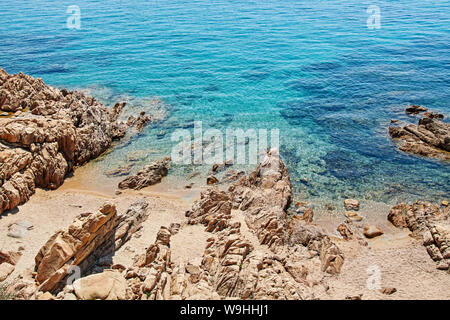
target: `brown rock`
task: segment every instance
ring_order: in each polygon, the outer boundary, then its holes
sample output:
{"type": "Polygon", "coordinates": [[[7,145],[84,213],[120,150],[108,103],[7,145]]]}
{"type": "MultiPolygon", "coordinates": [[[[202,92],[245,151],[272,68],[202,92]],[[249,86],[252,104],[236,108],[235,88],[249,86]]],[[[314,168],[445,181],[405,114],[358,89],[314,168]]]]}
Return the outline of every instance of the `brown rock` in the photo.
{"type": "Polygon", "coordinates": [[[363,218],[360,216],[359,216],[357,212],[351,211],[347,211],[345,214],[346,217],[353,221],[361,221],[363,218]]]}
{"type": "Polygon", "coordinates": [[[11,265],[15,266],[20,259],[22,255],[22,253],[18,251],[19,252],[15,252],[11,251],[7,252],[0,251],[0,264],[5,263],[11,264],[11,265]]]}
{"type": "Polygon", "coordinates": [[[380,236],[385,233],[381,230],[381,229],[375,226],[371,225],[366,225],[363,230],[363,232],[364,236],[368,238],[372,238],[380,236]]]}
{"type": "Polygon", "coordinates": [[[219,181],[216,177],[212,176],[209,176],[207,179],[207,184],[210,185],[219,183],[219,181]]]}
{"type": "Polygon", "coordinates": [[[0,167],[0,215],[3,211],[10,210],[27,201],[35,191],[36,187],[52,189],[58,188],[63,182],[68,173],[72,171],[74,167],[97,157],[110,147],[113,140],[122,137],[124,133],[123,126],[116,121],[124,104],[116,104],[113,109],[108,109],[91,97],[87,97],[83,93],[56,89],[46,85],[42,81],[23,74],[11,75],[0,69],[0,110],[16,112],[16,117],[0,118],[0,163],[5,164],[0,167]],[[18,110],[23,110],[19,117],[18,110]]]}
{"type": "Polygon", "coordinates": [[[450,261],[450,225],[448,221],[449,215],[449,207],[440,207],[429,202],[417,201],[410,205],[399,203],[391,209],[388,215],[388,219],[394,226],[402,228],[407,228],[412,232],[412,236],[421,240],[431,258],[442,266],[450,261]]]}
{"type": "Polygon", "coordinates": [[[75,289],[75,294],[79,299],[84,300],[125,300],[127,297],[126,291],[127,283],[124,277],[118,272],[114,270],[107,270],[102,273],[91,275],[77,280],[72,284],[75,289]]]}
{"type": "Polygon", "coordinates": [[[159,161],[154,161],[147,165],[135,175],[129,176],[118,184],[119,189],[131,189],[138,190],[155,184],[161,182],[162,178],[167,175],[170,165],[170,158],[166,158],[159,161]]]}
{"type": "Polygon", "coordinates": [[[360,204],[358,200],[352,199],[347,199],[343,201],[345,202],[344,203],[345,209],[351,211],[349,210],[357,211],[359,210],[360,204]]]}
{"type": "Polygon", "coordinates": [[[15,269],[14,265],[5,262],[0,264],[0,283],[8,278],[8,277],[15,269]]]}
{"type": "MultiPolygon", "coordinates": [[[[393,139],[398,142],[398,148],[402,151],[422,156],[437,158],[444,160],[450,160],[450,124],[446,123],[442,121],[443,115],[430,113],[425,117],[420,119],[418,125],[409,124],[403,127],[393,126],[389,127],[389,133],[392,138],[393,139]]],[[[417,112],[413,110],[420,110],[417,108],[412,108],[412,113],[417,114],[417,112]]]]}
{"type": "Polygon", "coordinates": [[[407,107],[406,106],[405,112],[408,114],[418,114],[424,112],[426,112],[428,109],[422,106],[416,105],[411,105],[407,107]]]}
{"type": "Polygon", "coordinates": [[[393,287],[385,287],[380,290],[380,292],[386,295],[391,295],[395,293],[396,291],[397,293],[397,289],[393,287]]]}

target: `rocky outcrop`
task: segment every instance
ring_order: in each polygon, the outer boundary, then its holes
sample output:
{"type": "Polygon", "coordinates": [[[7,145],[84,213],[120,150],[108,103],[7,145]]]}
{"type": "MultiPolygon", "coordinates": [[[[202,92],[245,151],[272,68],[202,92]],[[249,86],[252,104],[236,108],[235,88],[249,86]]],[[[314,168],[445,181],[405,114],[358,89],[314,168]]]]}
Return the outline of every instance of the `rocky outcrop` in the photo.
{"type": "Polygon", "coordinates": [[[47,243],[40,250],[35,259],[36,281],[39,286],[39,290],[53,292],[62,288],[65,279],[75,266],[79,267],[81,274],[85,274],[94,267],[99,260],[113,253],[129,240],[134,233],[140,229],[142,222],[148,218],[147,202],[141,201],[133,204],[125,213],[118,215],[114,204],[106,203],[96,212],[79,215],[68,229],[59,231],[49,239],[47,243]]]}
{"type": "MultiPolygon", "coordinates": [[[[72,266],[83,266],[82,264],[96,249],[106,245],[114,239],[114,228],[116,224],[117,212],[114,205],[107,203],[101,207],[99,211],[94,213],[81,214],[67,230],[62,230],[53,235],[41,249],[35,259],[36,280],[40,287],[40,291],[49,292],[59,289],[62,281],[68,274],[72,266]]],[[[88,266],[84,266],[82,272],[86,270],[88,266]]]]}
{"type": "Polygon", "coordinates": [[[201,258],[176,263],[172,260],[170,244],[172,236],[177,233],[182,226],[173,223],[169,228],[161,226],[154,243],[149,246],[144,253],[135,257],[133,265],[128,267],[117,265],[110,266],[112,270],[80,279],[76,284],[88,285],[81,291],[67,285],[57,298],[84,299],[96,298],[103,299],[127,299],[144,300],[167,299],[313,299],[328,290],[327,279],[340,271],[344,259],[342,253],[325,232],[312,223],[313,215],[308,215],[308,219],[296,218],[289,218],[286,212],[292,197],[288,171],[275,150],[272,150],[254,172],[229,187],[229,191],[221,191],[217,188],[211,188],[202,193],[200,198],[186,214],[188,225],[203,225],[209,235],[201,258]],[[100,288],[97,284],[104,278],[111,291],[100,288]],[[126,282],[126,290],[124,290],[124,278],[126,282]],[[108,292],[114,293],[111,297],[108,292]]]}
{"type": "Polygon", "coordinates": [[[73,284],[74,292],[77,298],[83,300],[127,300],[127,282],[120,272],[115,270],[106,270],[102,273],[95,274],[76,280],[73,284]]]}
{"type": "Polygon", "coordinates": [[[104,106],[91,97],[86,96],[81,92],[61,90],[45,85],[41,79],[35,79],[25,74],[10,75],[0,67],[0,110],[15,112],[13,117],[0,117],[0,214],[4,211],[12,209],[28,200],[34,192],[36,187],[51,189],[58,188],[63,182],[66,176],[73,168],[101,155],[110,147],[113,140],[124,137],[127,125],[118,122],[119,115],[125,104],[120,102],[110,109],[104,106]]]}
{"type": "Polygon", "coordinates": [[[312,212],[301,218],[288,219],[286,212],[292,198],[292,190],[288,171],[278,154],[277,150],[271,150],[255,171],[250,174],[248,178],[244,178],[229,189],[232,191],[233,207],[244,211],[247,224],[256,234],[261,244],[268,245],[275,254],[286,254],[287,260],[296,256],[290,252],[294,246],[300,245],[305,247],[311,252],[307,253],[319,256],[322,264],[322,270],[332,274],[339,273],[344,260],[343,255],[330,239],[320,228],[309,224],[312,220],[312,212]]]}
{"type": "Polygon", "coordinates": [[[205,278],[204,288],[213,288],[219,296],[246,299],[298,299],[314,297],[314,291],[323,289],[323,272],[332,274],[339,273],[343,262],[343,255],[329,237],[318,227],[310,224],[312,215],[307,219],[298,218],[288,219],[286,211],[291,201],[292,193],[288,171],[276,150],[272,150],[253,173],[229,187],[229,193],[211,189],[201,195],[201,199],[195,203],[192,209],[186,213],[190,224],[204,224],[206,231],[212,233],[205,250],[201,267],[200,279],[205,278]],[[242,223],[233,219],[234,214],[244,216],[246,227],[254,234],[257,244],[251,242],[242,230],[242,223]]]}
{"type": "Polygon", "coordinates": [[[428,202],[417,201],[410,205],[403,203],[399,203],[391,209],[388,215],[388,220],[395,226],[399,228],[407,228],[411,231],[413,236],[421,240],[431,258],[438,263],[438,268],[444,270],[448,270],[450,266],[450,207],[445,207],[441,208],[428,202]]]}
{"type": "MultiPolygon", "coordinates": [[[[418,155],[446,160],[450,160],[450,125],[442,120],[443,116],[432,112],[428,112],[419,120],[418,125],[408,124],[402,127],[396,125],[389,127],[389,133],[394,141],[398,142],[398,148],[402,151],[418,155]]],[[[422,109],[418,108],[412,108],[417,106],[407,107],[407,113],[416,114],[426,111],[426,108],[422,109]]]]}
{"type": "Polygon", "coordinates": [[[152,162],[139,171],[134,175],[130,176],[123,180],[118,185],[119,189],[131,189],[138,190],[155,184],[161,182],[162,178],[167,175],[170,167],[170,158],[165,158],[165,159],[157,161],[152,162]]]}
{"type": "Polygon", "coordinates": [[[7,279],[10,275],[15,270],[15,266],[19,260],[21,258],[22,254],[21,252],[16,252],[10,251],[6,252],[0,251],[0,282],[2,282],[7,279]]]}

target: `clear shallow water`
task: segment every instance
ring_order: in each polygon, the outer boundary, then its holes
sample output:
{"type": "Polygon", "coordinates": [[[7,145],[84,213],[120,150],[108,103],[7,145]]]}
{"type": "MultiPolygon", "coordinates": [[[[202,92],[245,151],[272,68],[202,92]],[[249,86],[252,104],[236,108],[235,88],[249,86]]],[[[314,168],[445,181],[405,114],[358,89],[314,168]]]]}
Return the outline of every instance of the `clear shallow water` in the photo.
{"type": "MultiPolygon", "coordinates": [[[[399,153],[388,138],[387,129],[390,119],[407,119],[402,110],[410,103],[419,104],[450,115],[450,1],[376,1],[381,10],[381,30],[371,30],[366,27],[368,1],[308,1],[290,0],[280,1],[172,0],[86,1],[26,0],[18,1],[0,0],[0,66],[13,74],[20,71],[42,78],[47,83],[58,87],[87,88],[100,100],[109,104],[125,97],[130,100],[131,108],[153,110],[151,99],[158,97],[170,111],[167,120],[147,129],[129,143],[114,150],[98,163],[103,171],[124,160],[129,152],[137,150],[150,150],[150,159],[169,155],[171,148],[170,133],[177,128],[188,127],[192,120],[203,121],[203,128],[280,128],[281,155],[288,165],[297,195],[310,199],[318,198],[336,200],[347,196],[386,202],[420,199],[439,200],[450,196],[450,165],[399,153]],[[77,4],[81,9],[81,30],[71,30],[66,27],[66,8],[77,4]],[[156,135],[162,131],[167,133],[161,138],[156,135]]],[[[193,168],[176,168],[175,174],[188,174],[193,168]]]]}

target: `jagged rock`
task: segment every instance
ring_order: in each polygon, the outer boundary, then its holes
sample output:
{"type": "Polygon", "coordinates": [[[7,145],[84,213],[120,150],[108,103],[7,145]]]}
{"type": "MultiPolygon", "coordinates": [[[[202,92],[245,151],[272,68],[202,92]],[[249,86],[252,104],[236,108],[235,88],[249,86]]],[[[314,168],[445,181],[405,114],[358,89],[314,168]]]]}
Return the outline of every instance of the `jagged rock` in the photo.
{"type": "Polygon", "coordinates": [[[127,292],[132,299],[143,299],[147,300],[164,299],[170,298],[167,295],[166,285],[169,278],[169,274],[171,265],[171,253],[169,248],[171,233],[169,228],[161,227],[154,244],[150,245],[145,254],[136,257],[135,262],[133,266],[124,271],[128,286],[127,292]]]}
{"type": "Polygon", "coordinates": [[[211,185],[219,183],[219,180],[214,176],[209,176],[207,179],[207,185],[211,185]]]}
{"type": "Polygon", "coordinates": [[[149,122],[151,121],[151,117],[148,115],[143,111],[142,111],[137,118],[133,116],[130,116],[127,121],[127,125],[130,127],[135,126],[135,127],[138,132],[142,131],[143,127],[149,122]]]}
{"type": "Polygon", "coordinates": [[[437,262],[443,261],[442,266],[445,263],[450,264],[450,223],[449,219],[450,213],[450,207],[444,207],[442,208],[429,202],[417,201],[410,205],[404,203],[400,203],[393,207],[390,211],[387,218],[393,225],[399,228],[407,228],[411,231],[413,236],[421,240],[431,258],[437,262]]]}
{"type": "Polygon", "coordinates": [[[57,289],[61,282],[67,275],[71,266],[78,266],[96,249],[113,238],[113,230],[116,223],[117,215],[116,209],[114,205],[107,203],[94,213],[88,213],[78,216],[72,225],[65,231],[61,230],[51,237],[47,243],[42,247],[35,259],[36,280],[41,286],[40,291],[52,291],[57,289]]]}
{"type": "Polygon", "coordinates": [[[18,251],[17,252],[11,251],[6,252],[0,251],[0,264],[5,263],[11,264],[11,265],[15,266],[20,259],[22,255],[22,253],[18,251]]]}
{"type": "Polygon", "coordinates": [[[349,228],[348,224],[342,223],[337,227],[337,231],[340,233],[343,238],[343,239],[348,240],[352,239],[354,234],[352,230],[349,228]]]}
{"type": "Polygon", "coordinates": [[[389,133],[393,140],[400,142],[398,144],[400,150],[406,152],[428,157],[438,158],[444,160],[450,160],[450,124],[441,121],[439,116],[431,116],[420,118],[418,125],[409,124],[403,127],[393,126],[389,127],[389,133]]]}
{"type": "Polygon", "coordinates": [[[87,97],[81,92],[61,90],[45,85],[41,79],[35,79],[25,74],[10,75],[0,67],[0,110],[15,111],[23,110],[22,114],[12,117],[0,118],[0,214],[4,211],[12,209],[28,200],[35,191],[36,187],[52,189],[58,188],[63,182],[66,176],[73,168],[99,156],[111,146],[112,141],[123,136],[125,130],[122,124],[118,123],[118,117],[125,103],[117,104],[112,108],[108,109],[91,97],[87,97]]]}
{"type": "MultiPolygon", "coordinates": [[[[201,266],[209,277],[203,282],[205,288],[213,288],[221,297],[232,297],[246,299],[300,299],[312,296],[311,288],[315,282],[307,279],[323,272],[334,274],[339,272],[344,260],[342,254],[329,237],[316,227],[295,216],[289,221],[286,212],[292,198],[292,194],[288,171],[275,150],[271,150],[255,171],[230,187],[228,193],[214,189],[208,189],[186,214],[190,224],[201,223],[205,225],[206,231],[214,234],[208,241],[201,266]],[[262,255],[241,235],[241,223],[232,221],[232,209],[237,210],[244,215],[247,226],[256,236],[260,244],[272,253],[273,257],[262,255]]],[[[183,279],[187,287],[191,287],[190,280],[183,279]]]]}
{"type": "Polygon", "coordinates": [[[118,215],[114,204],[106,203],[96,212],[83,214],[77,217],[73,223],[65,230],[57,231],[41,249],[35,259],[36,281],[40,286],[39,290],[52,292],[61,289],[64,285],[64,280],[73,266],[78,266],[83,275],[97,264],[108,265],[107,261],[102,262],[102,258],[112,254],[131,238],[132,234],[138,230],[142,222],[148,218],[147,202],[140,201],[133,204],[124,214],[118,215]]]}
{"type": "Polygon", "coordinates": [[[5,262],[4,263],[0,263],[0,282],[1,282],[7,279],[10,274],[15,270],[15,266],[9,263],[5,262]]]}
{"type": "Polygon", "coordinates": [[[366,225],[365,227],[364,225],[363,233],[365,237],[370,238],[374,238],[380,236],[385,233],[381,230],[381,229],[375,226],[371,225],[366,225]]]}
{"type": "Polygon", "coordinates": [[[170,158],[166,158],[159,161],[155,161],[147,165],[135,175],[129,176],[118,184],[119,189],[133,189],[138,190],[155,184],[161,182],[162,178],[167,175],[170,165],[170,158]]]}
{"type": "Polygon", "coordinates": [[[82,300],[127,300],[127,283],[125,279],[121,274],[121,273],[115,270],[105,270],[103,273],[95,274],[76,280],[73,284],[76,297],[82,300]]]}
{"type": "Polygon", "coordinates": [[[358,211],[360,206],[360,204],[358,200],[352,199],[348,199],[344,200],[344,205],[346,210],[351,211],[358,211]]]}
{"type": "Polygon", "coordinates": [[[114,228],[115,232],[114,239],[114,250],[116,250],[128,241],[132,236],[134,234],[141,229],[141,226],[144,221],[146,221],[150,213],[148,209],[148,203],[144,201],[140,200],[133,203],[130,207],[124,214],[120,214],[116,220],[116,224],[114,228]]]}
{"type": "Polygon", "coordinates": [[[314,215],[313,209],[312,208],[308,208],[304,214],[300,217],[300,219],[308,223],[312,223],[314,215]]]}
{"type": "Polygon", "coordinates": [[[424,112],[426,112],[428,109],[425,107],[417,105],[413,105],[406,107],[405,112],[408,114],[418,114],[424,112]]]}
{"type": "Polygon", "coordinates": [[[429,118],[434,119],[444,119],[444,115],[442,114],[431,112],[425,112],[424,115],[429,118]]]}

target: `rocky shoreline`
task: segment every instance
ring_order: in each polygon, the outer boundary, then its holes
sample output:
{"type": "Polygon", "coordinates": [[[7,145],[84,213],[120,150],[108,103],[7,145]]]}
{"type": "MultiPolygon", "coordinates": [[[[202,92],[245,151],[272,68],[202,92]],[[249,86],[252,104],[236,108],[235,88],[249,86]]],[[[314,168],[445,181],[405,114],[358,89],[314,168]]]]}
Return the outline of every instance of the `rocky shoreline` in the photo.
{"type": "Polygon", "coordinates": [[[413,105],[406,108],[405,112],[410,115],[421,116],[417,125],[411,124],[407,124],[404,126],[398,126],[399,122],[396,119],[391,121],[393,125],[389,127],[389,133],[393,140],[398,142],[398,148],[402,151],[426,157],[435,158],[446,161],[450,161],[450,124],[443,122],[444,115],[430,111],[426,108],[421,106],[413,105]]]}
{"type": "Polygon", "coordinates": [[[151,118],[143,112],[127,124],[117,120],[126,103],[117,103],[111,108],[107,108],[94,99],[76,91],[61,90],[45,85],[41,79],[35,79],[25,74],[10,75],[0,67],[0,111],[9,113],[0,116],[0,213],[13,209],[29,200],[36,188],[55,189],[62,185],[65,178],[75,168],[101,155],[111,147],[113,141],[123,138],[130,126],[135,126],[139,132],[151,118]]]}
{"type": "MultiPolygon", "coordinates": [[[[273,149],[254,171],[222,191],[217,186],[206,189],[183,217],[161,226],[155,236],[155,240],[136,252],[130,263],[116,263],[116,258],[124,253],[123,248],[140,238],[149,226],[156,227],[147,199],[136,200],[125,210],[118,211],[114,200],[104,203],[98,210],[81,214],[68,226],[52,235],[36,254],[33,266],[16,276],[7,290],[17,299],[59,300],[98,299],[140,300],[175,299],[331,299],[339,293],[341,299],[360,299],[369,293],[339,292],[339,286],[346,287],[342,280],[354,271],[345,268],[347,263],[376,249],[377,238],[383,238],[382,233],[369,231],[379,228],[360,221],[345,220],[337,226],[335,234],[328,232],[314,222],[314,212],[308,209],[302,216],[286,214],[292,195],[288,170],[273,149]],[[175,259],[177,247],[172,245],[173,240],[195,227],[204,238],[203,251],[182,261],[175,259]],[[75,266],[79,267],[81,278],[70,281],[75,266]]],[[[411,205],[397,204],[384,218],[392,226],[394,234],[405,228],[411,232],[408,246],[429,256],[426,261],[420,261],[421,268],[435,262],[435,277],[448,279],[450,259],[450,207],[417,202],[411,205]]],[[[21,251],[1,252],[0,266],[14,266],[20,258],[21,251]]],[[[395,298],[402,287],[384,286],[376,290],[380,298],[395,298]]],[[[348,209],[359,210],[359,203],[355,200],[345,202],[348,209]]],[[[398,270],[389,270],[397,277],[402,277],[404,265],[398,270]]]]}
{"type": "MultiPolygon", "coordinates": [[[[162,181],[169,171],[170,158],[152,162],[120,182],[114,197],[92,196],[93,201],[72,192],[60,194],[53,200],[44,200],[52,214],[56,206],[67,207],[73,221],[66,217],[54,225],[48,220],[46,233],[33,232],[43,217],[37,217],[34,224],[10,215],[1,217],[8,225],[7,249],[0,248],[0,298],[52,300],[271,299],[373,299],[436,298],[449,299],[450,269],[450,208],[447,200],[438,205],[420,201],[410,204],[400,203],[381,215],[384,222],[372,223],[360,215],[360,201],[353,199],[344,200],[345,215],[333,222],[331,231],[318,224],[313,209],[303,202],[292,204],[293,195],[289,172],[276,149],[269,151],[264,159],[249,175],[231,170],[222,183],[214,175],[208,177],[200,195],[186,206],[152,195],[145,195],[145,191],[162,181]],[[371,274],[366,270],[383,270],[383,281],[372,287],[367,284],[371,274]],[[69,196],[81,199],[76,206],[63,201],[69,196]],[[37,248],[30,245],[29,233],[33,233],[37,248]],[[419,277],[417,284],[410,279],[419,277]]],[[[99,156],[111,147],[113,141],[124,137],[132,125],[139,131],[152,119],[143,112],[124,123],[118,120],[125,103],[119,103],[109,109],[82,93],[56,89],[45,85],[42,81],[22,74],[10,75],[0,68],[0,110],[9,114],[0,115],[0,214],[27,202],[37,187],[49,190],[56,190],[75,167],[99,156]]],[[[393,138],[403,141],[402,151],[434,157],[447,160],[449,128],[440,115],[429,113],[419,121],[419,126],[391,127],[389,132],[393,138]]],[[[28,218],[45,212],[33,211],[34,202],[22,214],[28,218]]],[[[214,165],[211,172],[227,171],[232,164],[214,165]]],[[[420,114],[426,111],[423,107],[407,107],[407,112],[420,114]]],[[[45,217],[51,220],[63,218],[56,213],[45,217]]]]}

